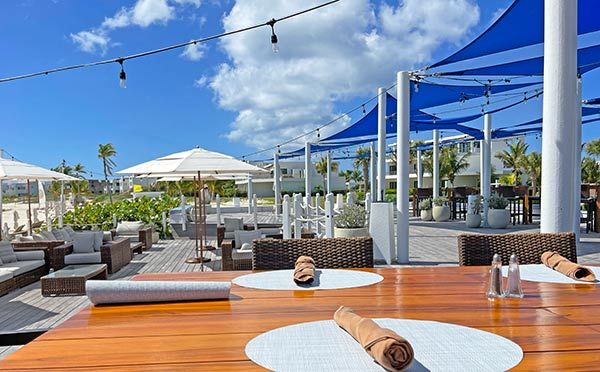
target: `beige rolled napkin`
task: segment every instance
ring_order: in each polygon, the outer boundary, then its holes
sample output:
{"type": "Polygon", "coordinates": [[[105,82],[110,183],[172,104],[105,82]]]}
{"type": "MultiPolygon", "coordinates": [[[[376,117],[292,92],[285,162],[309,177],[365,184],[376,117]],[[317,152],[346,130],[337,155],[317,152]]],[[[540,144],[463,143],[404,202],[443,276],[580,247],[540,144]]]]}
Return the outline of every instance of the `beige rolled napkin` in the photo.
{"type": "Polygon", "coordinates": [[[571,261],[555,252],[547,251],[542,254],[541,259],[542,263],[543,263],[550,268],[563,274],[575,280],[591,282],[597,280],[593,272],[584,266],[571,262],[571,261]]]}
{"type": "Polygon", "coordinates": [[[307,256],[300,256],[297,260],[295,264],[294,277],[294,281],[299,284],[308,284],[314,282],[314,277],[315,265],[314,261],[311,257],[307,256]]]}
{"type": "Polygon", "coordinates": [[[356,339],[372,358],[385,368],[391,371],[405,371],[410,365],[414,358],[414,352],[412,347],[408,341],[390,329],[382,328],[369,318],[364,318],[354,313],[352,309],[342,306],[334,313],[334,321],[356,339]]]}

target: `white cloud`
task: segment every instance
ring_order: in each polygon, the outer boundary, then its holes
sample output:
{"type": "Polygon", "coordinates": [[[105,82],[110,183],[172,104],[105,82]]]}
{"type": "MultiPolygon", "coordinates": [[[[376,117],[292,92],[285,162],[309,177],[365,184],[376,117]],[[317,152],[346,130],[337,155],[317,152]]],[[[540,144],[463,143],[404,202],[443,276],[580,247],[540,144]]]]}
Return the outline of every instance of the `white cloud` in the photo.
{"type": "Polygon", "coordinates": [[[98,53],[102,55],[106,53],[110,40],[110,38],[99,31],[82,31],[75,34],[69,34],[72,40],[82,51],[90,53],[98,53]]]}
{"type": "Polygon", "coordinates": [[[131,18],[133,23],[142,27],[146,27],[155,23],[161,23],[165,24],[170,20],[174,18],[174,8],[168,5],[167,0],[138,0],[133,8],[131,18]]]}
{"type": "Polygon", "coordinates": [[[131,11],[125,8],[121,8],[114,16],[109,18],[105,18],[104,22],[102,23],[101,27],[111,29],[120,28],[129,26],[131,23],[131,11]]]}
{"type": "Polygon", "coordinates": [[[194,85],[197,87],[202,88],[206,86],[209,81],[209,78],[206,76],[204,75],[194,81],[194,85]]]}
{"type": "Polygon", "coordinates": [[[198,61],[202,59],[204,55],[205,50],[207,49],[206,45],[200,43],[198,44],[190,44],[185,47],[183,52],[179,55],[182,57],[189,60],[194,61],[198,61]]]}
{"type": "MultiPolygon", "coordinates": [[[[275,24],[275,31],[279,39],[280,53],[272,54],[270,46],[270,29],[264,28],[222,39],[220,45],[231,61],[221,66],[209,85],[214,91],[220,107],[239,113],[226,136],[232,141],[239,141],[258,148],[271,146],[315,128],[336,116],[336,105],[339,101],[376,94],[377,87],[392,85],[397,70],[420,67],[431,59],[432,52],[441,44],[447,42],[457,43],[464,38],[468,30],[479,21],[479,7],[471,0],[399,0],[395,6],[384,4],[378,8],[367,0],[346,0],[307,14],[275,24]]],[[[268,18],[284,16],[320,3],[316,0],[299,2],[277,1],[238,0],[223,21],[225,32],[263,22],[268,18]]],[[[345,120],[326,131],[337,131],[349,121],[345,120]]]]}
{"type": "Polygon", "coordinates": [[[201,0],[174,0],[175,3],[182,5],[193,5],[197,8],[200,7],[201,3],[201,0]]]}

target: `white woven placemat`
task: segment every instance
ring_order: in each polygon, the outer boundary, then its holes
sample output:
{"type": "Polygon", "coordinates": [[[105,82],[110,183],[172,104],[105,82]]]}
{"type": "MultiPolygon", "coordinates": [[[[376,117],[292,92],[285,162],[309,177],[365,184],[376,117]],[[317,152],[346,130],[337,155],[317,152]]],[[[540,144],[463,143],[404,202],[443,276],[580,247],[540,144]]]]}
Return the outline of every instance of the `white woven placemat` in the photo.
{"type": "Polygon", "coordinates": [[[351,288],[371,285],[379,282],[383,280],[382,276],[378,274],[368,272],[352,270],[332,269],[315,269],[315,281],[310,284],[296,284],[293,280],[293,270],[276,270],[250,274],[238,277],[233,279],[233,283],[245,287],[268,290],[313,290],[332,289],[351,288]]]}
{"type": "MultiPolygon", "coordinates": [[[[508,370],[519,364],[523,356],[523,351],[519,345],[503,337],[476,329],[457,325],[432,321],[381,318],[375,320],[380,326],[392,329],[410,342],[415,352],[415,359],[407,371],[503,371],[508,370]]],[[[355,340],[332,320],[327,320],[297,324],[275,329],[257,336],[246,345],[245,353],[254,362],[265,368],[280,372],[302,372],[311,371],[330,372],[375,371],[386,371],[370,357],[355,340]]]]}
{"type": "MultiPolygon", "coordinates": [[[[537,282],[559,283],[570,284],[599,284],[600,281],[590,282],[580,281],[572,279],[561,273],[551,269],[542,264],[527,264],[525,265],[520,265],[520,275],[522,280],[537,282]]],[[[586,266],[595,274],[597,278],[600,278],[600,267],[594,267],[586,266]]],[[[508,272],[508,267],[503,265],[503,276],[506,277],[508,272]]]]}

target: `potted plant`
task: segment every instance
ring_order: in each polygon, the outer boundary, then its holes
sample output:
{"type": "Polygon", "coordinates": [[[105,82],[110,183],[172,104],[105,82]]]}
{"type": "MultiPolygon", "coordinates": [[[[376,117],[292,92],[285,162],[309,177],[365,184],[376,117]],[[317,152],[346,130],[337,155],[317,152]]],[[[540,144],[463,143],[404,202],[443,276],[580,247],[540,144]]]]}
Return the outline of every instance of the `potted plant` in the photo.
{"type": "Polygon", "coordinates": [[[356,205],[350,205],[345,208],[337,215],[335,217],[334,224],[335,222],[334,235],[336,237],[346,237],[369,236],[368,230],[366,226],[366,211],[362,206],[356,205]]]}
{"type": "Polygon", "coordinates": [[[472,199],[466,214],[466,226],[470,228],[476,228],[480,226],[481,222],[481,215],[480,215],[482,208],[482,196],[478,195],[472,199]]]}
{"type": "Polygon", "coordinates": [[[510,210],[506,209],[509,203],[507,199],[500,195],[494,192],[487,200],[488,204],[488,208],[487,219],[488,225],[492,228],[506,228],[510,223],[510,210]]]}
{"type": "Polygon", "coordinates": [[[433,208],[432,213],[433,219],[437,222],[444,222],[450,220],[450,207],[447,205],[449,200],[445,197],[437,197],[432,200],[433,204],[433,208]]]}
{"type": "Polygon", "coordinates": [[[433,219],[432,212],[432,202],[431,198],[427,198],[420,201],[419,206],[421,220],[426,221],[430,221],[433,219]]]}

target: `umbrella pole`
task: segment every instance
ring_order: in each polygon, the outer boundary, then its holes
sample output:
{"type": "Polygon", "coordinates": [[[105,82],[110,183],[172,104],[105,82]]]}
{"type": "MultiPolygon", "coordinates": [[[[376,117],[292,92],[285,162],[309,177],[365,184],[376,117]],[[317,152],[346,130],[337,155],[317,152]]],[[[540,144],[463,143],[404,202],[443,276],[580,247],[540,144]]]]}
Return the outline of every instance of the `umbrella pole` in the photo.
{"type": "Polygon", "coordinates": [[[203,249],[201,232],[199,231],[200,227],[198,223],[198,210],[199,212],[198,203],[199,198],[201,204],[200,187],[200,172],[198,172],[198,178],[194,177],[195,186],[194,199],[194,213],[195,225],[194,223],[195,231],[195,253],[194,257],[186,259],[186,263],[195,264],[209,262],[211,258],[203,258],[203,249]],[[198,245],[200,245],[200,255],[198,255],[198,245]],[[199,182],[196,185],[196,180],[199,182]]]}
{"type": "Polygon", "coordinates": [[[28,224],[29,236],[33,236],[32,232],[32,228],[31,211],[31,200],[30,185],[30,181],[28,178],[27,182],[27,186],[28,202],[28,224]]]}
{"type": "MultiPolygon", "coordinates": [[[[204,249],[208,251],[216,250],[215,246],[208,245],[207,235],[206,210],[206,203],[202,202],[201,207],[202,205],[203,217],[202,221],[203,225],[204,249]]],[[[205,190],[208,191],[208,187],[205,186],[207,185],[203,185],[202,190],[202,196],[204,199],[204,194],[205,190]]]]}

